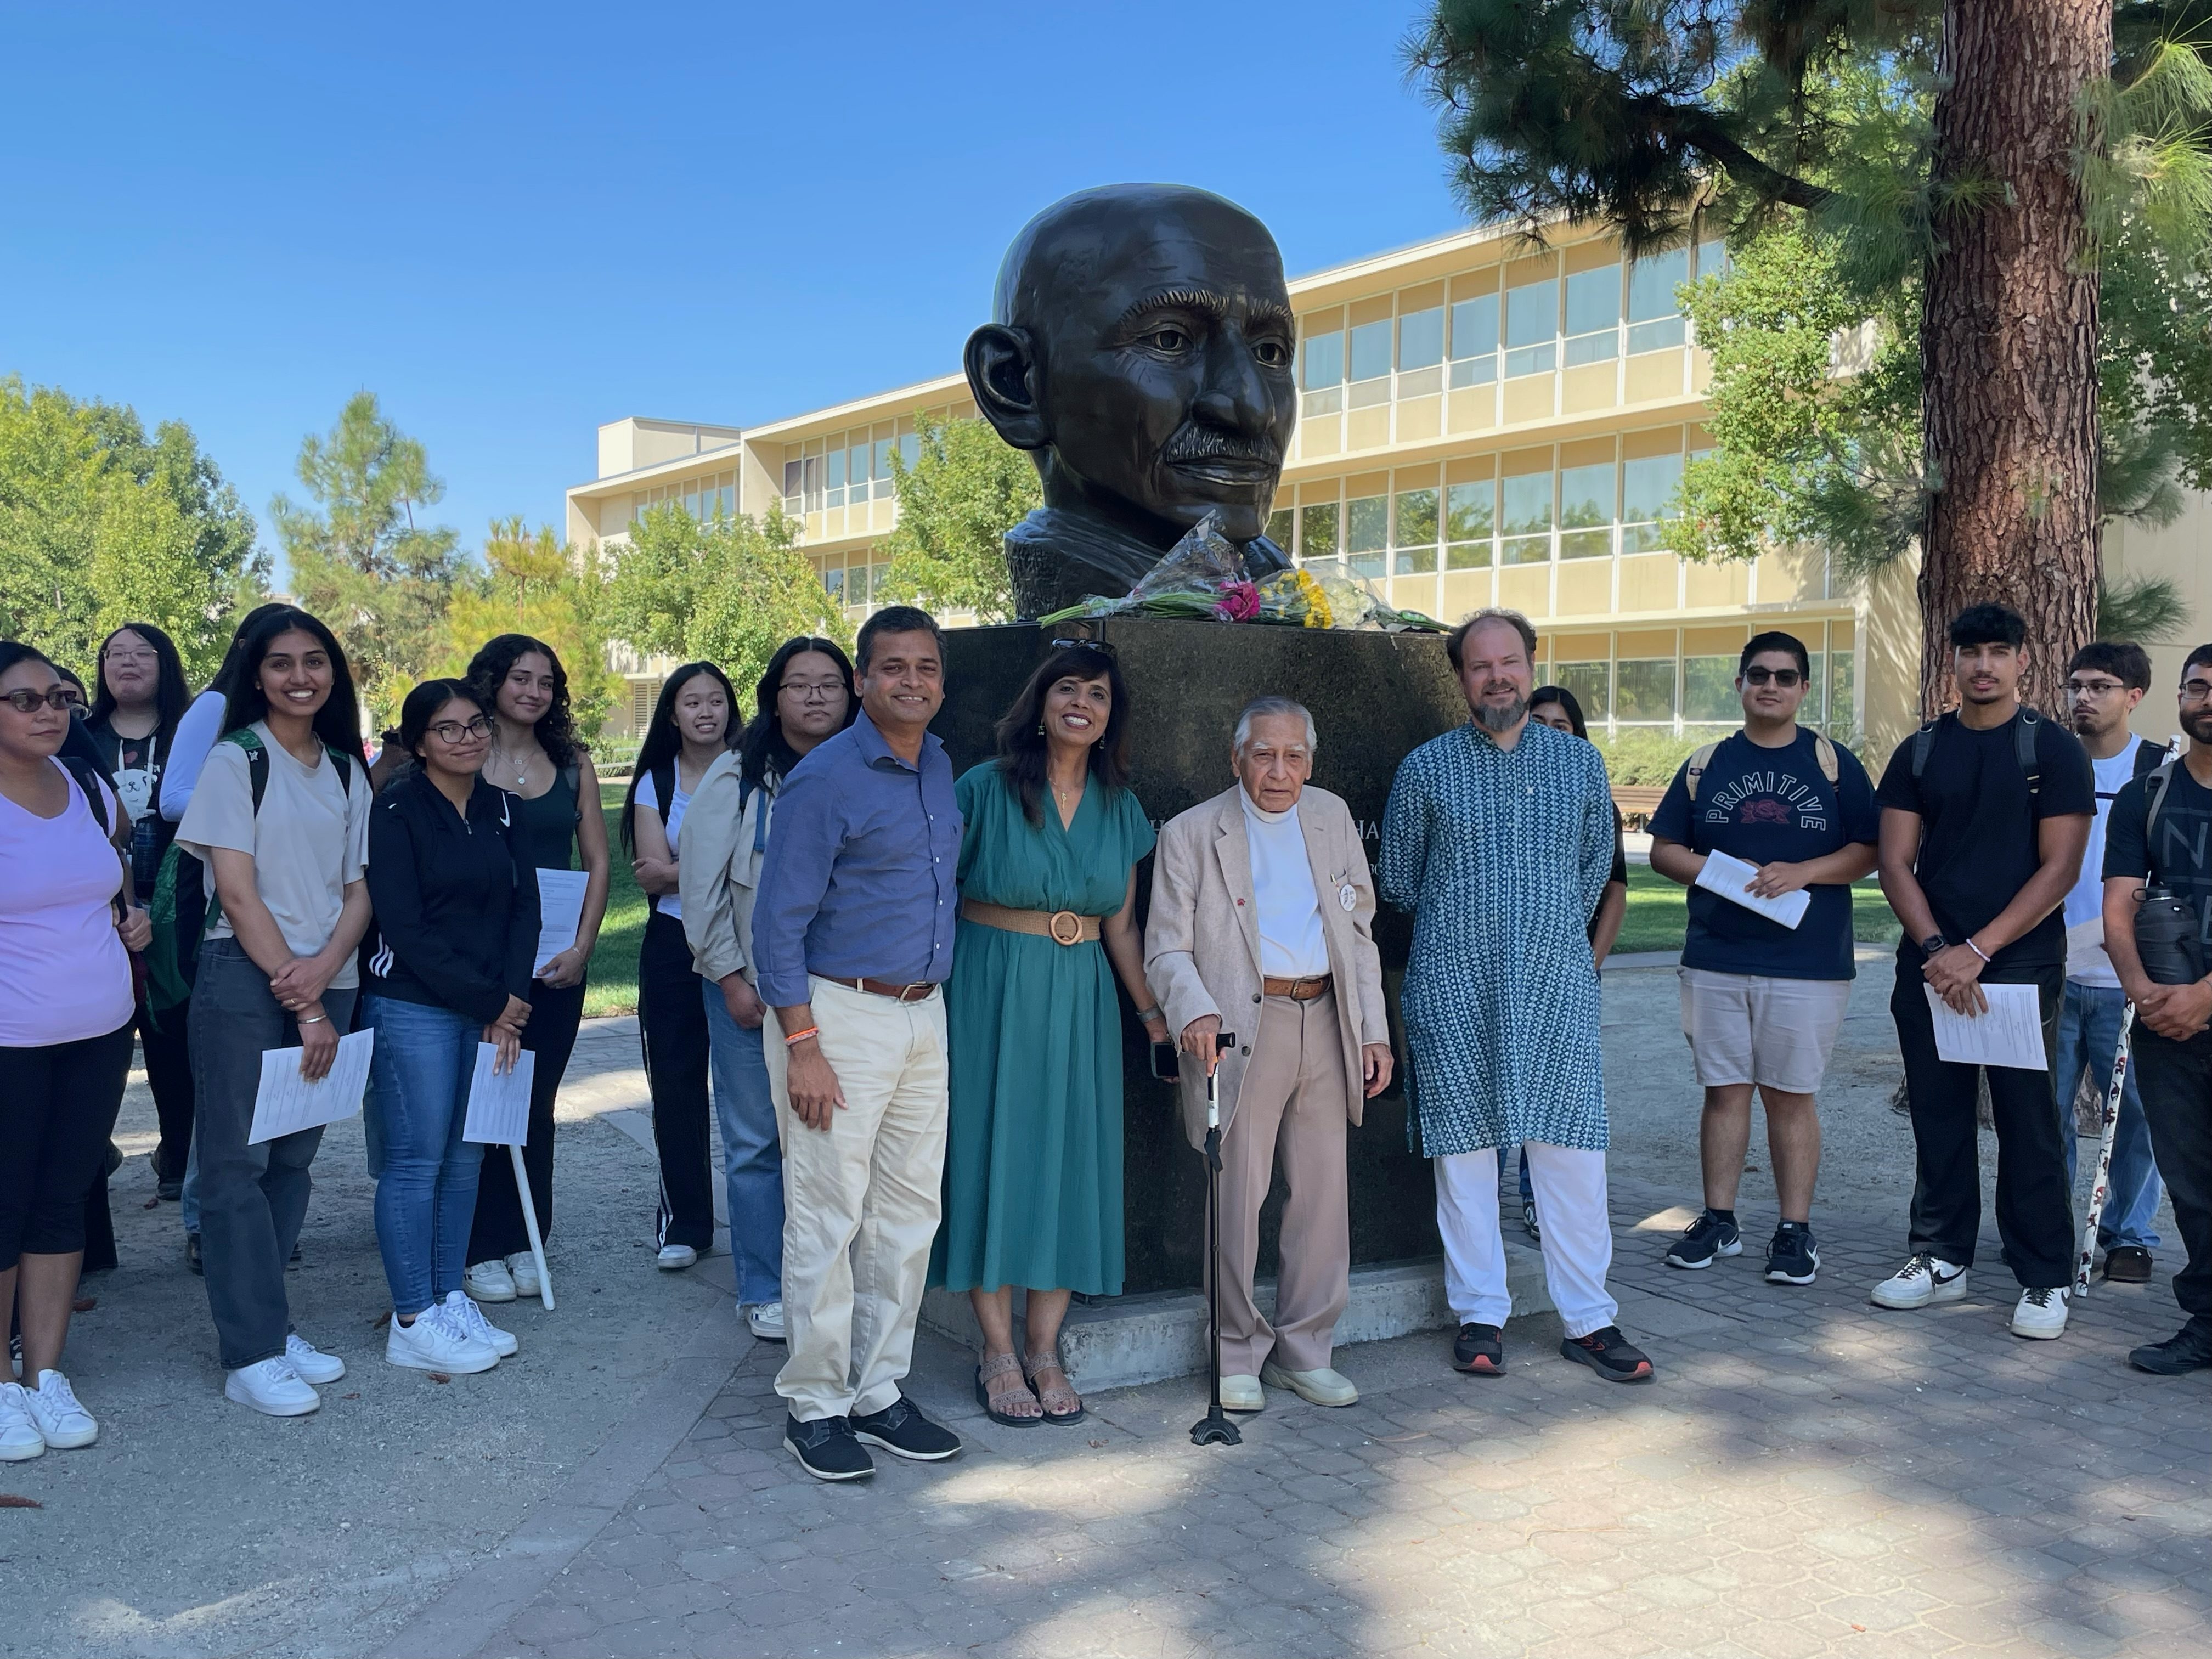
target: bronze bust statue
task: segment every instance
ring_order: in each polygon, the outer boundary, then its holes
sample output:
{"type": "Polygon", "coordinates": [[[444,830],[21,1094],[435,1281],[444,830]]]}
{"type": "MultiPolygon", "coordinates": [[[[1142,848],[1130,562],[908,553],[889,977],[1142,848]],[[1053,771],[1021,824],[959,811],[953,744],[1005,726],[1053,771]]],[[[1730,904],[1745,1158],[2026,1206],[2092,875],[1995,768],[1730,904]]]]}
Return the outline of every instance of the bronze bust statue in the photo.
{"type": "Polygon", "coordinates": [[[980,410],[1007,443],[1030,453],[1041,476],[1044,504],[1005,537],[1018,616],[1035,618],[1092,594],[1122,597],[1211,511],[1256,577],[1288,566],[1288,558],[1262,535],[1297,413],[1293,374],[1295,330],[1279,252],[1266,227],[1237,204],[1195,187],[1125,184],[1079,191],[1048,207],[1024,226],[1003,258],[991,321],[968,339],[963,367],[980,410]]]}

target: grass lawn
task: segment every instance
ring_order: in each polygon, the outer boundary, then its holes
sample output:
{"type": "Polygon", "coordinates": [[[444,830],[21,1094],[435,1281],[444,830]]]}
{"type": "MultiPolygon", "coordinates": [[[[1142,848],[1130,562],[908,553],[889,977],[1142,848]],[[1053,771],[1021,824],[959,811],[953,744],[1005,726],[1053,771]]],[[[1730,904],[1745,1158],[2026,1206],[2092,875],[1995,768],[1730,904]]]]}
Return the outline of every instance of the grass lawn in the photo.
{"type": "Polygon", "coordinates": [[[638,961],[647,917],[646,899],[633,878],[629,860],[623,850],[618,831],[619,810],[627,782],[601,781],[602,806],[611,853],[611,885],[607,911],[590,963],[585,1012],[587,1017],[634,1013],[636,1010],[638,961]]]}
{"type": "MultiPolygon", "coordinates": [[[[1681,950],[1686,929],[1686,888],[1644,866],[1632,864],[1628,866],[1629,884],[1627,914],[1615,950],[1621,953],[1681,950]]],[[[1893,943],[1898,936],[1897,924],[1875,880],[1869,878],[1853,885],[1854,938],[1863,942],[1893,943]]]]}

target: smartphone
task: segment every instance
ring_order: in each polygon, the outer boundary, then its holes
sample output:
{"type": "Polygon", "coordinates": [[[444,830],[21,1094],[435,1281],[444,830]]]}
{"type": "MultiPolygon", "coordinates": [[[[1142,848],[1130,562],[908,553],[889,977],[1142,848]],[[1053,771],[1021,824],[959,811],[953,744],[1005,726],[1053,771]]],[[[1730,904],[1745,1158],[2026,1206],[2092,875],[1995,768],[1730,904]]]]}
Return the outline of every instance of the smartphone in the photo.
{"type": "Polygon", "coordinates": [[[1151,1073],[1157,1080],[1174,1082],[1179,1079],[1179,1051],[1176,1043],[1162,1042],[1151,1043],[1151,1073]]]}

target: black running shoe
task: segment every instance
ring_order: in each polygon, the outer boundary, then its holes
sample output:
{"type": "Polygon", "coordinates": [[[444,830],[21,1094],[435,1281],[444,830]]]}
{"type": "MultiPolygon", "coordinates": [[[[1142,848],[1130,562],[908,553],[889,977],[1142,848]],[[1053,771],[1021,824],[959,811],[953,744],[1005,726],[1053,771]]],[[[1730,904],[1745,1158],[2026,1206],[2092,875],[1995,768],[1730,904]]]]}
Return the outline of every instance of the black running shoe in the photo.
{"type": "Polygon", "coordinates": [[[1804,1285],[1814,1283],[1819,1261],[1817,1243],[1808,1224],[1784,1222],[1778,1229],[1768,1248],[1765,1277],[1768,1283],[1804,1285]]]}
{"type": "Polygon", "coordinates": [[[2177,1376],[2200,1370],[2212,1369],[2212,1322],[2194,1317],[2179,1334],[2162,1343],[2142,1346],[2130,1352],[2130,1363],[2137,1370],[2164,1376],[2177,1376]]]}
{"type": "Polygon", "coordinates": [[[876,1472],[872,1458],[858,1441],[847,1417],[836,1417],[805,1423],[787,1416],[784,1446],[795,1455],[810,1475],[824,1481],[848,1481],[868,1479],[876,1472]]]}
{"type": "Polygon", "coordinates": [[[1686,1269],[1703,1269],[1711,1266],[1716,1256],[1733,1256],[1741,1254],[1742,1245],[1738,1228],[1734,1223],[1723,1221],[1706,1210],[1686,1229],[1680,1239],[1668,1251],[1664,1258],[1668,1266],[1686,1269]]]}
{"type": "Polygon", "coordinates": [[[1607,1380],[1622,1382],[1646,1382],[1654,1376],[1653,1365],[1646,1355],[1628,1342],[1618,1327],[1608,1326],[1583,1337],[1563,1339],[1560,1351],[1563,1356],[1583,1364],[1607,1380]]]}
{"type": "Polygon", "coordinates": [[[187,1231],[185,1237],[186,1266],[195,1275],[204,1275],[203,1251],[200,1233],[187,1231]]]}
{"type": "Polygon", "coordinates": [[[1462,1324],[1453,1346],[1453,1365],[1457,1370],[1480,1376],[1502,1376],[1504,1369],[1501,1328],[1496,1325],[1472,1322],[1462,1324]]]}
{"type": "Polygon", "coordinates": [[[883,1448],[904,1460],[929,1462],[941,1461],[957,1455],[963,1446],[957,1434],[927,1419],[912,1402],[902,1395],[882,1412],[851,1417],[849,1420],[851,1431],[856,1438],[883,1448]]]}

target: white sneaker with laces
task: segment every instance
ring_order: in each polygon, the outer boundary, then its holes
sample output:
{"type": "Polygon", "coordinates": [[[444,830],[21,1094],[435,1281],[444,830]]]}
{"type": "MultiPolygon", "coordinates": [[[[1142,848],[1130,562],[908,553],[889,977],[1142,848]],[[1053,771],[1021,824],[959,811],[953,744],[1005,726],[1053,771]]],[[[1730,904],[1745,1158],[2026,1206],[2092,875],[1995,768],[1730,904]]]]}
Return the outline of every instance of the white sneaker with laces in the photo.
{"type": "Polygon", "coordinates": [[[443,1304],[434,1304],[420,1312],[410,1324],[403,1324],[395,1312],[389,1327],[386,1358],[389,1364],[407,1368],[451,1374],[471,1374],[490,1370],[500,1361],[496,1350],[457,1323],[443,1304]]]}
{"type": "Polygon", "coordinates": [[[487,1344],[502,1358],[514,1355],[519,1350],[519,1341],[513,1334],[490,1323],[474,1302],[458,1290],[448,1293],[444,1308],[452,1322],[465,1329],[469,1335],[487,1344]]]}
{"type": "Polygon", "coordinates": [[[661,1271],[679,1271],[694,1266],[698,1259],[698,1253],[693,1247],[681,1244],[671,1244],[659,1248],[656,1259],[656,1265],[661,1271]]]}
{"type": "Polygon", "coordinates": [[[745,1312],[747,1325],[752,1335],[758,1340],[774,1342],[786,1342],[787,1332],[783,1304],[781,1300],[752,1304],[745,1312]]]}
{"type": "Polygon", "coordinates": [[[58,1449],[76,1449],[91,1444],[98,1437],[98,1424],[76,1397],[67,1377],[58,1370],[46,1370],[39,1371],[36,1388],[22,1388],[24,1403],[46,1447],[58,1449]]]}
{"type": "Polygon", "coordinates": [[[526,1251],[507,1257],[504,1264],[512,1279],[517,1295],[525,1297],[540,1297],[542,1291],[541,1281],[535,1259],[529,1252],[526,1251]]]}
{"type": "Polygon", "coordinates": [[[2025,1290],[2017,1304],[2009,1328],[2017,1336],[2037,1340],[2053,1340],[2063,1334],[2067,1326],[2069,1291],[2062,1287],[2039,1287],[2025,1290]]]}
{"type": "Polygon", "coordinates": [[[506,1263],[495,1258],[468,1266],[465,1270],[463,1286],[468,1296],[480,1302],[503,1303],[516,1300],[518,1286],[506,1263]]]}
{"type": "Polygon", "coordinates": [[[226,1398],[267,1415],[283,1417],[303,1415],[319,1409],[320,1397],[301,1377],[288,1357],[279,1355],[228,1372],[225,1385],[226,1398]]]}
{"type": "Polygon", "coordinates": [[[1966,1294],[1966,1267],[1943,1261],[1929,1252],[1917,1252],[1895,1274],[1875,1286],[1869,1297],[1875,1305],[1894,1310],[1914,1310],[1936,1303],[1959,1299],[1966,1294]]]}
{"type": "Polygon", "coordinates": [[[326,1385],[340,1380],[345,1374],[345,1364],[337,1356],[323,1352],[295,1332],[287,1336],[286,1357],[303,1380],[313,1385],[326,1385]]]}
{"type": "Polygon", "coordinates": [[[41,1455],[46,1447],[44,1438],[26,1402],[26,1391],[16,1382],[0,1383],[0,1463],[25,1461],[41,1455]]]}

